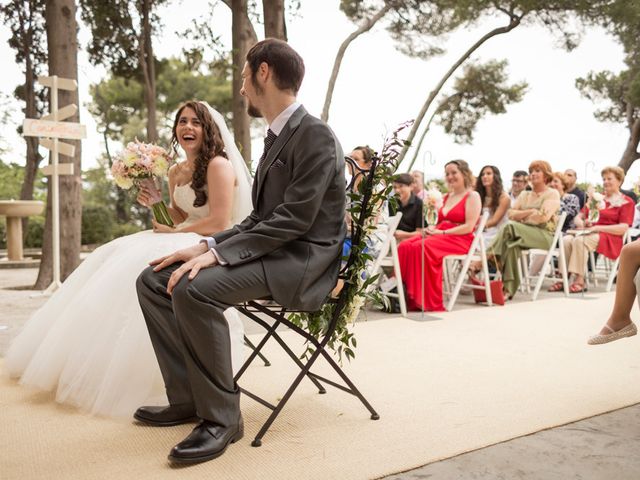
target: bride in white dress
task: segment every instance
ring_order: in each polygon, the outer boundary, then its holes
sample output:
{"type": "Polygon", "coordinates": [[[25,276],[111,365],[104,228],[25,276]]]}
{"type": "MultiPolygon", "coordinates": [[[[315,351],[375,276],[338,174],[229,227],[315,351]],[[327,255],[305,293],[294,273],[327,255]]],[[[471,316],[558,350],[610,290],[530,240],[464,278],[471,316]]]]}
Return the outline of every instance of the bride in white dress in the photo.
{"type": "MultiPolygon", "coordinates": [[[[95,249],[67,279],[59,290],[32,316],[12,343],[5,360],[5,371],[12,377],[20,377],[20,383],[26,386],[56,392],[56,401],[76,406],[91,413],[112,416],[130,416],[140,404],[167,404],[164,386],[136,294],[135,281],[140,272],[153,260],[194,244],[204,235],[209,235],[243,220],[251,211],[251,177],[222,116],[206,104],[198,102],[188,102],[178,110],[173,128],[173,145],[180,144],[188,159],[170,169],[169,182],[171,193],[170,214],[177,224],[175,229],[154,223],[154,231],[146,231],[116,239],[95,249]],[[203,152],[214,152],[207,159],[198,161],[203,152]],[[192,183],[200,192],[198,202],[192,183]],[[221,156],[223,146],[228,160],[221,156]]],[[[229,323],[234,373],[243,361],[244,330],[237,310],[229,309],[225,314],[229,323]]],[[[146,205],[155,192],[143,191],[137,199],[146,205]]]]}

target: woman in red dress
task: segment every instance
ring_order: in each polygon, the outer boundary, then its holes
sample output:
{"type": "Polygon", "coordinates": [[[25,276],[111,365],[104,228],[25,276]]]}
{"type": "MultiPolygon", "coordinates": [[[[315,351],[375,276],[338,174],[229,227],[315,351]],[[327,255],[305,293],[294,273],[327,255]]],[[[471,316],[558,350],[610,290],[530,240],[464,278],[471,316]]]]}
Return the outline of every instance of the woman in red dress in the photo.
{"type": "MultiPolygon", "coordinates": [[[[633,222],[635,205],[632,199],[621,193],[620,188],[626,175],[622,168],[615,166],[604,168],[601,173],[603,182],[604,198],[605,205],[603,209],[599,210],[599,219],[592,224],[588,221],[589,211],[585,205],[586,213],[582,213],[574,220],[577,226],[576,230],[588,230],[582,235],[566,235],[563,239],[568,270],[573,276],[573,282],[570,286],[570,293],[579,293],[586,290],[584,277],[586,272],[587,259],[589,251],[595,251],[612,260],[617,259],[622,249],[624,235],[633,222]]],[[[605,329],[600,333],[606,333],[605,329]]]]}
{"type": "Polygon", "coordinates": [[[482,205],[479,194],[472,190],[473,176],[466,161],[460,160],[452,160],[445,165],[445,177],[449,192],[444,198],[443,204],[438,213],[438,224],[424,229],[425,237],[417,236],[399,243],[398,250],[401,272],[408,300],[408,307],[413,310],[444,311],[442,287],[443,257],[449,254],[466,254],[473,240],[473,231],[480,215],[482,205]]]}

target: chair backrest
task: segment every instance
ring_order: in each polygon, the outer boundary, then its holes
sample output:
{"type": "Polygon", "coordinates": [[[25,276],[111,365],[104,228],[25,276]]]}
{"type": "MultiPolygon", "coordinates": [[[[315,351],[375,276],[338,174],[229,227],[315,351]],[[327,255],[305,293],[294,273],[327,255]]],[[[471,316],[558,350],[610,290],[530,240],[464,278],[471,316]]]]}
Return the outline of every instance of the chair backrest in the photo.
{"type": "Polygon", "coordinates": [[[402,216],[402,212],[397,212],[394,216],[390,216],[386,224],[386,230],[384,233],[384,237],[378,248],[378,254],[368,270],[370,275],[374,275],[379,269],[385,257],[388,256],[391,243],[402,216]]]}
{"type": "Polygon", "coordinates": [[[559,216],[558,220],[550,248],[555,248],[555,246],[559,240],[561,235],[562,235],[562,229],[566,220],[567,214],[566,210],[565,212],[561,212],[560,216],[559,216]]]}
{"type": "Polygon", "coordinates": [[[472,254],[477,250],[478,245],[482,242],[482,245],[484,245],[484,240],[482,234],[483,232],[489,217],[489,212],[485,211],[481,215],[474,232],[474,238],[471,245],[469,249],[469,253],[472,254]]]}

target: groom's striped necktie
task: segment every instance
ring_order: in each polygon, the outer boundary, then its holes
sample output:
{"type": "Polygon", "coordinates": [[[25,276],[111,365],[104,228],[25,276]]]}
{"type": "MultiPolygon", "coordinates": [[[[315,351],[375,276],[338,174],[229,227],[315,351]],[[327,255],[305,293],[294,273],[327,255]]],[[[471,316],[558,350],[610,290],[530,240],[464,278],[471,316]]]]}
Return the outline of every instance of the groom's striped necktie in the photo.
{"type": "Polygon", "coordinates": [[[267,156],[268,152],[276,140],[277,136],[271,129],[268,128],[267,135],[264,139],[264,149],[259,161],[258,168],[259,172],[267,156]]]}

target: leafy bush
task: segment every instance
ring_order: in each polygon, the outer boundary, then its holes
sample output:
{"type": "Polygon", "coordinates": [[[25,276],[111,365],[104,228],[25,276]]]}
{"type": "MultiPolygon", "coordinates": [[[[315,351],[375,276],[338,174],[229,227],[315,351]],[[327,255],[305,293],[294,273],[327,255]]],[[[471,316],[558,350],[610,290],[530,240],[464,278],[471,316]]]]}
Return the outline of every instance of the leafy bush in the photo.
{"type": "Polygon", "coordinates": [[[24,248],[42,248],[44,231],[45,217],[43,216],[30,216],[29,219],[24,242],[24,248]]]}
{"type": "Polygon", "coordinates": [[[0,220],[0,249],[6,249],[6,225],[4,217],[0,220]]]}
{"type": "Polygon", "coordinates": [[[83,206],[82,215],[82,220],[81,241],[83,245],[92,244],[101,244],[110,241],[113,237],[113,229],[114,225],[113,216],[109,208],[105,206],[94,205],[92,206],[83,206]]]}

